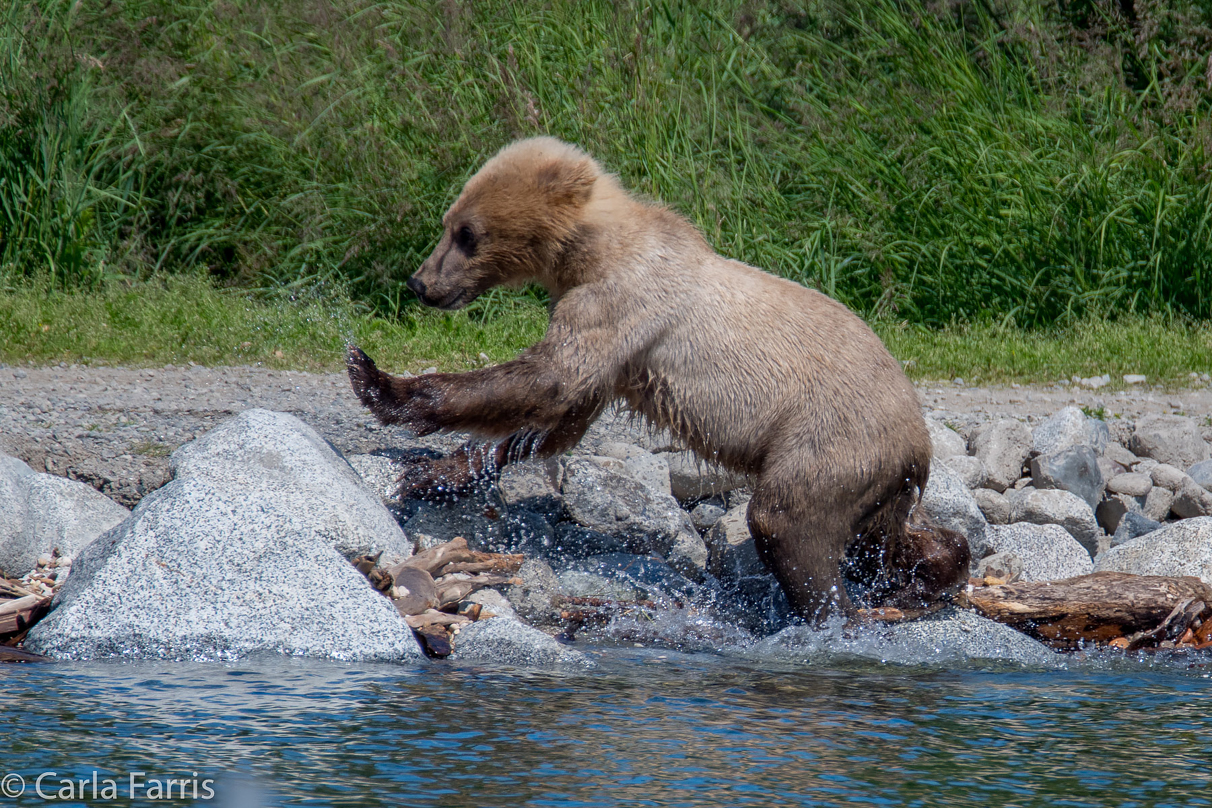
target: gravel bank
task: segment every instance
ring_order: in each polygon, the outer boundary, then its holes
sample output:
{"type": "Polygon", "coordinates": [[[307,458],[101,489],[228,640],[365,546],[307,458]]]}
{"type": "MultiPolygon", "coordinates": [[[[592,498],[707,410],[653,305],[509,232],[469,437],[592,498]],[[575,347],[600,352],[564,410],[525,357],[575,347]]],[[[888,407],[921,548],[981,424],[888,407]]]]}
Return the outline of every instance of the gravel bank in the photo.
{"type": "MultiPolygon", "coordinates": [[[[316,374],[249,367],[168,366],[152,369],[65,366],[38,368],[0,365],[0,451],[20,458],[38,470],[85,481],[128,508],[168,481],[168,453],[237,413],[256,407],[294,414],[347,454],[359,454],[396,445],[406,437],[401,430],[380,426],[356,401],[343,374],[316,374]]],[[[1069,404],[1104,411],[1108,419],[1134,419],[1145,413],[1181,413],[1202,419],[1212,413],[1212,387],[1173,391],[1144,387],[1112,392],[1056,385],[1009,388],[982,388],[929,382],[918,387],[926,411],[944,419],[973,424],[1004,415],[1034,423],[1069,404]]],[[[458,437],[435,436],[426,442],[441,451],[459,444],[458,437]]]]}

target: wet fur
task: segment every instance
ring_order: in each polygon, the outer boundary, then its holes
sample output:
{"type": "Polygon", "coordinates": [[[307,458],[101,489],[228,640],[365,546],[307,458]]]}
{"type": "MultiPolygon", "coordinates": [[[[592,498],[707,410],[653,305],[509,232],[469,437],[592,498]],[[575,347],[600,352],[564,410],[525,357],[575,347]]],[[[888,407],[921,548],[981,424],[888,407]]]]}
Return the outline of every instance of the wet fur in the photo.
{"type": "Polygon", "coordinates": [[[931,446],[915,392],[897,362],[868,327],[844,306],[815,291],[715,253],[687,220],[662,207],[634,198],[582,150],[551,138],[534,138],[507,146],[473,177],[443,219],[444,236],[408,284],[427,304],[457,309],[494,285],[536,281],[548,288],[553,302],[546,337],[509,363],[464,373],[398,377],[382,372],[358,349],[350,348],[350,383],[366,406],[384,423],[404,424],[422,435],[439,430],[467,430],[496,443],[408,470],[401,494],[414,495],[461,487],[525,452],[548,456],[572,448],[606,404],[619,399],[653,424],[670,429],[705,460],[751,475],[756,482],[747,517],[759,552],[800,613],[813,620],[833,609],[854,611],[843,585],[843,574],[870,586],[872,601],[908,605],[932,603],[960,585],[969,565],[964,537],[910,517],[929,470],[931,446]]]}

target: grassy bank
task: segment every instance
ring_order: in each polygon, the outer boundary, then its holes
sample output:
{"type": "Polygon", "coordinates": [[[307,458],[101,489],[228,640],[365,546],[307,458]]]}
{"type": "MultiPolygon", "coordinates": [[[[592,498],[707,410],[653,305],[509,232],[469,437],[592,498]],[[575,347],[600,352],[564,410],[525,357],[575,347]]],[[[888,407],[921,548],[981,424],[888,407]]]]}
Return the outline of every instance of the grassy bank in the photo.
{"type": "Polygon", "coordinates": [[[441,212],[473,167],[511,138],[544,132],[582,143],[634,188],[674,205],[697,223],[720,251],[823,289],[866,316],[935,327],[991,321],[1034,328],[1084,322],[1091,312],[1212,318],[1212,201],[1207,167],[1212,128],[1206,56],[1212,46],[1207,3],[1137,0],[922,2],[917,0],[691,1],[424,2],[405,0],[11,0],[0,13],[0,288],[46,271],[58,288],[99,288],[105,279],[202,272],[231,287],[300,293],[337,282],[361,305],[408,323],[435,324],[414,310],[402,282],[433,245],[441,212]]]}
{"type": "MultiPolygon", "coordinates": [[[[546,325],[546,309],[527,298],[496,296],[466,311],[452,314],[409,308],[401,318],[384,318],[343,300],[267,301],[238,291],[218,289],[202,278],[182,276],[132,287],[112,283],[92,294],[49,292],[44,288],[23,287],[0,295],[0,362],[127,364],[151,366],[192,362],[209,365],[244,364],[329,372],[341,369],[343,344],[351,338],[392,369],[416,372],[431,367],[455,371],[506,360],[541,337],[546,325]]],[[[977,325],[932,329],[879,320],[874,327],[915,380],[959,378],[974,384],[1050,382],[1069,377],[1111,374],[1115,387],[1124,373],[1146,374],[1152,382],[1185,385],[1188,373],[1212,371],[1212,327],[1157,316],[1126,318],[1112,325],[1092,318],[1049,330],[977,325]]]]}

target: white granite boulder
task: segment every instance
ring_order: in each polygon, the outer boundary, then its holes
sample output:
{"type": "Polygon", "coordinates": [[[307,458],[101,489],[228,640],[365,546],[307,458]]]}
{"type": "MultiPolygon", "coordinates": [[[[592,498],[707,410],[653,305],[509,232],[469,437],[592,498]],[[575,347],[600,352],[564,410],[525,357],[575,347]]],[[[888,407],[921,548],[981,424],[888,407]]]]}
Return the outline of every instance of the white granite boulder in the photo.
{"type": "Polygon", "coordinates": [[[1055,580],[1087,574],[1093,571],[1093,563],[1087,550],[1064,529],[1056,525],[1039,525],[1028,523],[1017,523],[1009,525],[990,525],[986,532],[987,541],[995,553],[1010,553],[1021,559],[1023,566],[1021,580],[1029,582],[1055,580]]]}
{"type": "Polygon", "coordinates": [[[1032,447],[1034,453],[1043,455],[1055,453],[1071,447],[1081,445],[1088,446],[1098,453],[1103,451],[1109,440],[1109,429],[1104,422],[1088,417],[1076,406],[1068,406],[1055,413],[1037,426],[1033,432],[1032,447]]]}
{"type": "Polygon", "coordinates": [[[143,499],[128,519],[80,551],[49,615],[28,636],[29,649],[60,658],[130,657],[186,659],[225,659],[261,651],[343,659],[397,659],[421,656],[410,629],[388,599],[377,593],[347,559],[353,553],[383,550],[392,557],[407,557],[409,547],[402,532],[378,499],[361,487],[352,469],[306,425],[289,415],[254,410],[232,419],[176,454],[177,479],[143,499]]]}
{"type": "Polygon", "coordinates": [[[1098,542],[1103,533],[1090,506],[1079,497],[1067,491],[1051,489],[1047,490],[1030,490],[1011,497],[1011,524],[1024,522],[1040,525],[1058,525],[1071,534],[1086,550],[1091,558],[1099,551],[1098,542]]]}
{"type": "Polygon", "coordinates": [[[1212,586],[1212,517],[1198,517],[1177,522],[1130,540],[1112,548],[1100,556],[1096,565],[1096,571],[1115,571],[1140,575],[1195,576],[1212,586]]]}

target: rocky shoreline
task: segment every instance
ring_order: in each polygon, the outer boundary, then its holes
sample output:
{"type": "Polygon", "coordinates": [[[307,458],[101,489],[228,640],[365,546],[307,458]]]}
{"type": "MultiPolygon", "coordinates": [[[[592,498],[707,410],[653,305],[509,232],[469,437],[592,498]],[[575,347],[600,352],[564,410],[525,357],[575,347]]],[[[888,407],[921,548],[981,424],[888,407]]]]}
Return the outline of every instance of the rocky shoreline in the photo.
{"type": "MultiPolygon", "coordinates": [[[[61,658],[124,656],[223,658],[261,651],[349,658],[394,659],[421,655],[402,613],[370,586],[348,561],[373,554],[393,564],[461,536],[478,552],[523,554],[517,577],[468,596],[496,619],[463,624],[454,657],[521,664],[581,664],[589,661],[567,642],[584,634],[612,642],[664,643],[686,647],[782,649],[793,654],[829,645],[855,653],[853,639],[794,626],[782,594],[758,561],[745,525],[746,481],[698,462],[669,438],[617,413],[606,414],[573,452],[555,460],[511,465],[497,484],[449,504],[389,500],[394,478],[410,453],[456,451],[460,435],[417,439],[373,421],[348,390],[344,377],[248,368],[0,368],[0,456],[0,564],[13,586],[31,595],[55,592],[54,610],[26,638],[27,648],[61,658]]],[[[950,382],[919,386],[936,451],[924,510],[970,537],[977,584],[1052,581],[1099,570],[1197,578],[1212,584],[1212,389],[1203,385],[1179,391],[1134,387],[1112,393],[1074,383],[1026,388],[979,389],[950,382]]],[[[965,658],[1046,659],[1052,652],[1032,638],[968,612],[953,610],[923,622],[885,627],[862,647],[877,657],[905,644],[936,650],[942,637],[965,658]]],[[[1197,648],[1202,611],[1195,610],[1187,647],[1197,648]]]]}

